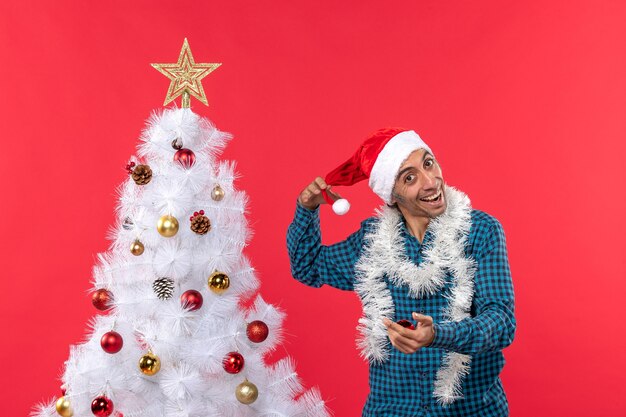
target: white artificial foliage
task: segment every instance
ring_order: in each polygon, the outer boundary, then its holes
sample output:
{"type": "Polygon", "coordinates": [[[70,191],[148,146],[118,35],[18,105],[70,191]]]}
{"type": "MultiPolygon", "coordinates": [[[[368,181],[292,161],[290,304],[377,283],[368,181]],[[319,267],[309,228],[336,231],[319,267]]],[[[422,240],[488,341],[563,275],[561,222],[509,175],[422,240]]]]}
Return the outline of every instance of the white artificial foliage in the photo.
{"type": "MultiPolygon", "coordinates": [[[[152,113],[142,134],[137,155],[127,161],[151,166],[152,178],[147,184],[137,185],[130,177],[118,187],[117,219],[108,234],[111,244],[107,251],[97,255],[93,269],[93,289],[107,289],[112,295],[111,310],[96,316],[88,324],[89,330],[84,342],[71,347],[62,378],[63,387],[77,417],[91,417],[91,402],[103,394],[114,402],[115,411],[112,416],[139,417],[294,416],[324,417],[330,415],[317,389],[305,392],[292,360],[286,357],[271,365],[266,364],[264,357],[281,343],[284,313],[258,296],[259,280],[252,264],[243,252],[252,235],[245,215],[248,201],[246,193],[235,188],[236,172],[234,162],[217,160],[232,136],[216,129],[211,122],[187,109],[172,108],[152,113]],[[255,384],[259,392],[258,400],[249,405],[241,404],[235,397],[236,387],[246,379],[255,384]],[[119,353],[107,354],[100,345],[101,336],[109,331],[117,331],[125,341],[119,353]],[[262,320],[269,328],[268,338],[259,344],[249,340],[246,331],[249,322],[262,320]],[[176,216],[180,228],[175,236],[167,238],[158,234],[157,221],[164,215],[176,216]],[[139,359],[150,351],[161,360],[161,371],[151,376],[139,372],[139,359]],[[191,217],[202,209],[212,226],[206,235],[198,235],[190,229],[191,217]],[[244,357],[245,365],[240,373],[230,374],[225,371],[223,361],[230,352],[238,352],[244,357]],[[175,150],[171,143],[176,140],[177,145],[195,152],[195,164],[185,168],[174,160],[175,150]],[[222,294],[211,291],[207,279],[216,271],[228,275],[231,284],[222,294]],[[171,299],[159,299],[153,289],[154,281],[161,278],[173,279],[174,287],[171,299]],[[181,295],[189,290],[199,291],[203,298],[203,306],[196,311],[182,304],[181,295]],[[130,247],[137,240],[144,245],[143,254],[136,256],[130,253],[130,247]],[[222,201],[214,201],[210,194],[217,185],[225,192],[222,201]]],[[[53,400],[36,406],[31,415],[35,417],[57,417],[53,400]]]]}
{"type": "Polygon", "coordinates": [[[156,274],[160,276],[164,276],[172,278],[178,282],[182,282],[191,269],[192,263],[192,248],[187,246],[178,239],[168,239],[160,245],[153,255],[152,261],[156,274]]]}
{"type": "Polygon", "coordinates": [[[268,388],[277,395],[284,393],[289,397],[293,397],[302,391],[302,384],[295,370],[295,365],[290,358],[285,358],[276,363],[272,368],[271,379],[268,385],[268,388]]]}
{"type": "Polygon", "coordinates": [[[165,417],[218,417],[217,409],[204,401],[200,397],[182,400],[168,400],[165,405],[165,417]]]}
{"type": "Polygon", "coordinates": [[[51,401],[42,402],[36,405],[35,406],[31,415],[39,417],[57,417],[60,415],[56,412],[55,405],[55,400],[49,400],[51,401]]]}
{"type": "Polygon", "coordinates": [[[304,413],[302,415],[309,417],[326,417],[329,415],[325,403],[322,398],[320,391],[316,388],[312,388],[307,391],[298,399],[298,403],[302,405],[304,409],[304,413]]]}
{"type": "Polygon", "coordinates": [[[198,193],[208,186],[210,179],[206,172],[206,168],[203,168],[201,164],[196,164],[191,167],[186,169],[179,166],[175,166],[175,169],[169,174],[173,182],[183,188],[190,190],[194,195],[198,193]]]}
{"type": "Polygon", "coordinates": [[[182,337],[187,337],[191,335],[197,325],[197,314],[185,308],[179,303],[167,303],[162,309],[160,313],[161,319],[159,323],[161,331],[164,335],[160,339],[174,343],[182,337]]]}
{"type": "Polygon", "coordinates": [[[179,401],[184,400],[189,400],[193,397],[201,394],[203,384],[198,371],[188,363],[182,361],[174,364],[164,366],[160,374],[160,384],[165,395],[171,399],[179,401]]]}
{"type": "Polygon", "coordinates": [[[194,195],[192,191],[181,187],[181,185],[170,178],[162,178],[164,179],[155,178],[152,192],[144,197],[146,198],[140,203],[147,207],[153,207],[161,215],[170,215],[179,218],[187,214],[192,206],[194,195]]]}
{"type": "Polygon", "coordinates": [[[138,187],[136,185],[133,180],[129,178],[122,184],[118,187],[117,192],[119,196],[118,205],[117,203],[116,211],[120,219],[123,221],[125,217],[130,216],[137,206],[137,202],[142,190],[138,187]]]}

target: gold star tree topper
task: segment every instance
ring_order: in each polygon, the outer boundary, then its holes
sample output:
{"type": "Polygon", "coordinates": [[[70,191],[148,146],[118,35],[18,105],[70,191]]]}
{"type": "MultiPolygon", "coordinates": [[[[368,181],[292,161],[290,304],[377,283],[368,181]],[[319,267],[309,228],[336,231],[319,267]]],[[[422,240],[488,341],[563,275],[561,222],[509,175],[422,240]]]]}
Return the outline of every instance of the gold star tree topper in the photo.
{"type": "Polygon", "coordinates": [[[177,63],[163,64],[153,63],[152,66],[171,80],[165,100],[164,105],[166,105],[178,97],[182,95],[182,107],[186,108],[190,107],[190,94],[204,104],[208,106],[208,102],[202,85],[201,80],[221,65],[221,63],[195,63],[189,45],[187,38],[185,38],[177,63]]]}

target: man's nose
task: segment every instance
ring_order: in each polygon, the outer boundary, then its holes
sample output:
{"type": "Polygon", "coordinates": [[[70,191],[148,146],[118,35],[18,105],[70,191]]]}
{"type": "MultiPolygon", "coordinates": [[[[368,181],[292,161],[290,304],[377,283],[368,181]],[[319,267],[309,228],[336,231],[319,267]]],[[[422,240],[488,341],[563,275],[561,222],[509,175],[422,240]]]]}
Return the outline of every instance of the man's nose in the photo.
{"type": "Polygon", "coordinates": [[[424,181],[423,184],[423,188],[427,190],[432,188],[436,188],[437,186],[437,180],[435,175],[431,172],[424,172],[424,174],[422,177],[424,181]]]}

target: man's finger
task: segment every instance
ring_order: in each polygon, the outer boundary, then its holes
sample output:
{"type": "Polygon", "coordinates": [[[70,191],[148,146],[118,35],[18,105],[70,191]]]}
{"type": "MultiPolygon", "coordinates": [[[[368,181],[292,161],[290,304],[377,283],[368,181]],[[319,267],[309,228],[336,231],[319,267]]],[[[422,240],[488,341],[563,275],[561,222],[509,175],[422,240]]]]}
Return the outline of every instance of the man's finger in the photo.
{"type": "Polygon", "coordinates": [[[331,196],[332,199],[336,201],[337,200],[342,198],[340,195],[332,190],[331,191],[332,186],[328,186],[326,189],[327,193],[331,196]]]}
{"type": "Polygon", "coordinates": [[[420,346],[420,343],[413,339],[408,338],[401,336],[397,336],[396,339],[396,343],[400,344],[406,349],[412,352],[416,351],[420,346]]]}
{"type": "Polygon", "coordinates": [[[387,330],[388,334],[390,338],[398,338],[402,336],[397,332],[397,331],[390,327],[388,327],[387,330]]]}
{"type": "Polygon", "coordinates": [[[313,201],[315,198],[315,194],[312,190],[308,189],[306,189],[304,193],[305,194],[304,197],[309,201],[313,201]]]}
{"type": "Polygon", "coordinates": [[[327,185],[324,179],[320,177],[317,177],[314,182],[319,186],[322,190],[327,188],[327,185]]]}
{"type": "MultiPolygon", "coordinates": [[[[407,334],[409,335],[399,333],[396,329],[392,327],[388,327],[387,330],[389,338],[399,344],[400,344],[406,348],[417,349],[415,348],[419,347],[419,342],[417,341],[412,333],[407,334]]],[[[400,328],[404,330],[404,327],[400,326],[400,328]]]]}
{"type": "Polygon", "coordinates": [[[410,329],[405,328],[399,324],[390,320],[389,319],[389,324],[387,325],[388,329],[391,329],[402,336],[408,338],[410,338],[410,329]]]}
{"type": "Polygon", "coordinates": [[[417,322],[418,320],[418,326],[419,324],[424,325],[432,325],[433,323],[433,318],[430,316],[425,315],[416,313],[417,312],[413,312],[412,316],[417,322]]]}
{"type": "Polygon", "coordinates": [[[299,198],[301,203],[307,203],[309,198],[310,193],[309,193],[307,189],[304,189],[300,195],[299,198]]]}
{"type": "Polygon", "coordinates": [[[405,353],[409,353],[410,347],[406,341],[400,336],[395,333],[393,333],[389,335],[389,337],[392,344],[392,345],[402,352],[405,353]]]}
{"type": "Polygon", "coordinates": [[[318,184],[314,182],[315,183],[311,183],[307,188],[311,194],[316,195],[320,193],[321,192],[320,188],[318,184]]]}
{"type": "Polygon", "coordinates": [[[401,334],[393,327],[391,326],[395,323],[391,322],[390,326],[388,327],[387,328],[388,335],[391,341],[392,340],[398,342],[403,345],[406,345],[406,340],[408,340],[408,338],[407,338],[401,334]]]}
{"type": "Polygon", "coordinates": [[[393,334],[395,335],[389,337],[392,343],[397,349],[406,354],[410,354],[416,351],[421,347],[419,343],[411,339],[405,338],[397,334],[393,334]]]}
{"type": "Polygon", "coordinates": [[[404,347],[400,346],[393,341],[391,342],[392,346],[399,351],[403,353],[407,353],[406,349],[404,347]]]}

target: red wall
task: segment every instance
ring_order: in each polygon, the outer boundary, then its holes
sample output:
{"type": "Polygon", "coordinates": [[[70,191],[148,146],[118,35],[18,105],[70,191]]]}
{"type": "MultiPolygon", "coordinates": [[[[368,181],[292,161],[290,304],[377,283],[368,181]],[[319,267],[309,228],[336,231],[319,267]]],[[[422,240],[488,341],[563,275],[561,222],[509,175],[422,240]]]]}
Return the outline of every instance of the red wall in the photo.
{"type": "MultiPolygon", "coordinates": [[[[367,393],[366,365],[359,359],[353,342],[360,304],[354,295],[330,289],[311,290],[290,278],[284,238],[300,188],[346,159],[365,135],[382,126],[399,125],[416,129],[438,154],[447,181],[468,193],[475,206],[499,217],[506,230],[516,293],[518,328],[514,344],[505,351],[507,363],[502,376],[513,416],[619,416],[626,414],[624,308],[626,268],[624,258],[626,91],[626,4],[621,1],[486,1],[480,2],[384,1],[164,2],[12,1],[0,3],[0,127],[3,149],[0,153],[1,283],[0,294],[2,415],[26,415],[33,403],[59,394],[57,378],[70,345],[82,340],[87,320],[94,314],[87,292],[95,255],[107,248],[106,233],[113,221],[115,187],[125,178],[123,168],[134,149],[145,119],[162,104],[169,82],[148,63],[175,61],[185,35],[198,62],[223,62],[204,82],[211,108],[195,102],[193,108],[236,136],[224,155],[237,161],[242,178],[237,184],[251,195],[250,219],[256,234],[247,251],[261,276],[263,297],[287,310],[286,341],[279,354],[292,354],[307,385],[319,385],[336,416],[358,416],[367,393]]],[[[344,219],[323,212],[324,239],[329,243],[348,235],[379,203],[364,184],[343,190],[354,208],[344,219]]]]}

